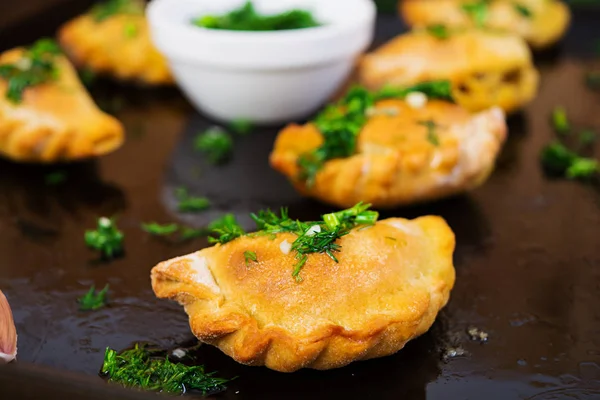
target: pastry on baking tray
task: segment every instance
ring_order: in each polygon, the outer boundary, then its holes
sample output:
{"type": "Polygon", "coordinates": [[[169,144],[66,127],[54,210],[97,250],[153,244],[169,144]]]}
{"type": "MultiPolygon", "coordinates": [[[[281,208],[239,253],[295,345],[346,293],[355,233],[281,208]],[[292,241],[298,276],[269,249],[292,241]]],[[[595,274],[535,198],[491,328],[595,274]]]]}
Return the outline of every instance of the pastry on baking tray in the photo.
{"type": "Polygon", "coordinates": [[[507,128],[503,111],[496,107],[474,114],[448,100],[450,89],[448,81],[423,83],[406,89],[385,89],[374,94],[358,86],[338,103],[327,108],[315,121],[302,126],[291,124],[280,132],[270,157],[271,166],[289,178],[298,191],[303,194],[337,206],[345,207],[360,201],[371,203],[376,207],[387,208],[442,198],[471,189],[483,183],[492,171],[506,136],[507,128]]]}
{"type": "Polygon", "coordinates": [[[188,255],[163,262],[153,268],[151,275],[154,292],[158,297],[176,300],[185,307],[193,333],[203,342],[214,345],[240,363],[287,372],[305,368],[325,370],[344,366],[354,361],[387,356],[399,351],[410,340],[426,332],[432,324],[438,312],[448,301],[455,277],[452,259],[455,242],[454,234],[442,218],[431,216],[410,220],[392,218],[376,222],[377,214],[358,204],[353,209],[327,215],[319,222],[301,223],[287,218],[269,217],[259,213],[259,231],[188,255]],[[292,271],[299,272],[295,280],[292,271]],[[332,234],[335,241],[328,241],[332,234]]]}
{"type": "Polygon", "coordinates": [[[162,55],[158,53],[151,42],[148,25],[144,13],[144,2],[139,0],[108,0],[93,7],[89,12],[70,21],[61,27],[58,34],[59,42],[69,56],[77,66],[89,69],[95,73],[113,76],[121,80],[129,80],[151,85],[171,84],[173,80],[165,60],[162,55]]]}
{"type": "Polygon", "coordinates": [[[452,84],[452,94],[457,103],[471,111],[481,111],[496,105],[508,112],[514,111],[532,100],[537,92],[539,80],[538,73],[533,65],[531,53],[525,42],[517,36],[494,32],[472,29],[455,31],[441,27],[419,30],[401,35],[371,53],[364,56],[359,65],[358,71],[359,81],[370,89],[379,89],[385,86],[405,86],[424,81],[437,80],[449,80],[452,84]]]}
{"type": "Polygon", "coordinates": [[[522,37],[533,47],[538,49],[550,46],[559,41],[565,33],[570,22],[570,12],[568,7],[562,2],[558,0],[402,0],[399,6],[402,17],[411,26],[419,26],[423,27],[439,24],[454,28],[467,27],[482,27],[502,30],[514,33],[522,37]]]}
{"type": "Polygon", "coordinates": [[[123,141],[123,128],[119,121],[99,110],[79,80],[75,70],[53,41],[41,40],[28,48],[17,48],[0,54],[0,155],[18,161],[47,163],[77,160],[106,154],[120,147],[123,141]]]}

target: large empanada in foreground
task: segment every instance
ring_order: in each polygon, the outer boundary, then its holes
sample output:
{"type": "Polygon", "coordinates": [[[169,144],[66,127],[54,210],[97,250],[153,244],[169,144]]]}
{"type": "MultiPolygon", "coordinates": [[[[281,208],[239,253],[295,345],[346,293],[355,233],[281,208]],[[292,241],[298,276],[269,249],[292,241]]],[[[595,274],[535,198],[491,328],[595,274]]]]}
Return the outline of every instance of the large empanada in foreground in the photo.
{"type": "Polygon", "coordinates": [[[148,25],[144,12],[143,2],[135,0],[109,0],[104,4],[100,4],[93,8],[89,12],[70,21],[61,27],[58,34],[59,41],[67,54],[77,66],[89,69],[99,74],[111,75],[121,80],[134,81],[151,85],[172,84],[173,80],[165,59],[154,47],[151,42],[148,25]]]}
{"type": "MultiPolygon", "coordinates": [[[[447,303],[455,278],[452,257],[455,243],[453,233],[442,218],[430,216],[410,221],[398,218],[387,219],[368,227],[356,227],[335,242],[340,248],[333,254],[337,261],[324,253],[309,254],[303,266],[300,283],[291,276],[291,272],[298,263],[298,257],[290,246],[298,237],[294,233],[262,234],[250,235],[159,264],[152,271],[152,284],[157,297],[175,299],[185,307],[193,333],[203,342],[214,345],[240,363],[255,366],[264,366],[278,371],[291,372],[302,368],[329,369],[341,367],[355,361],[387,356],[399,351],[410,340],[426,332],[432,324],[439,310],[447,303]]],[[[324,233],[326,225],[320,224],[319,233],[324,233]]]]}
{"type": "Polygon", "coordinates": [[[505,140],[507,131],[504,115],[500,107],[474,114],[457,105],[445,100],[427,99],[422,93],[414,92],[403,99],[381,99],[366,110],[365,121],[355,122],[360,116],[359,112],[349,113],[342,110],[355,107],[366,94],[360,92],[346,100],[346,105],[336,105],[313,122],[302,126],[292,124],[281,130],[269,159],[272,167],[287,176],[296,188],[303,194],[340,207],[347,207],[360,201],[371,203],[374,207],[386,208],[438,199],[469,190],[483,183],[492,171],[497,157],[505,140]]]}
{"type": "Polygon", "coordinates": [[[0,54],[0,127],[0,155],[17,161],[47,163],[79,160],[106,154],[120,147],[124,139],[123,128],[119,121],[99,110],[81,83],[74,69],[65,57],[52,49],[51,42],[38,42],[29,49],[19,48],[0,54]],[[21,87],[26,81],[31,82],[39,80],[36,84],[21,87]]]}
{"type": "Polygon", "coordinates": [[[399,6],[402,17],[411,26],[417,26],[424,27],[439,24],[454,28],[482,27],[501,30],[522,36],[533,48],[544,48],[552,45],[561,39],[569,26],[570,18],[569,8],[559,0],[401,0],[399,6]]]}
{"type": "Polygon", "coordinates": [[[452,95],[456,102],[471,111],[481,111],[497,105],[507,112],[515,111],[533,99],[538,91],[539,75],[533,64],[530,50],[524,41],[518,36],[473,29],[471,30],[442,30],[444,37],[439,37],[427,30],[415,31],[401,35],[371,53],[364,56],[359,65],[358,71],[359,81],[370,89],[380,89],[385,86],[406,86],[425,81],[438,80],[449,80],[452,84],[452,95]]]}

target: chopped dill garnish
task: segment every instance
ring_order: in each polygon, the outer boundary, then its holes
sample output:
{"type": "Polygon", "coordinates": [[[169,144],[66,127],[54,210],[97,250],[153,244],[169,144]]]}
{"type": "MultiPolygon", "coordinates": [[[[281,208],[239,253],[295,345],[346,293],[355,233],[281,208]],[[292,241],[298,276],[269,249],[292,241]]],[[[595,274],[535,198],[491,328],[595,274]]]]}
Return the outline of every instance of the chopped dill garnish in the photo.
{"type": "Polygon", "coordinates": [[[424,121],[417,122],[421,125],[425,126],[427,129],[427,138],[428,142],[432,144],[433,146],[438,147],[440,144],[439,137],[437,133],[436,128],[438,127],[434,120],[428,120],[424,121]]]}
{"type": "Polygon", "coordinates": [[[82,83],[88,88],[92,86],[96,79],[96,74],[92,69],[88,68],[83,68],[79,70],[78,71],[79,77],[82,83]]]}
{"type": "Polygon", "coordinates": [[[53,171],[55,172],[48,173],[45,177],[45,184],[49,186],[52,186],[59,185],[65,182],[67,178],[67,176],[66,172],[62,171],[53,171]]]}
{"type": "Polygon", "coordinates": [[[101,22],[115,15],[123,14],[136,15],[143,15],[144,11],[144,2],[140,0],[107,0],[96,4],[90,9],[89,13],[96,22],[101,22]]]}
{"type": "Polygon", "coordinates": [[[250,262],[258,262],[256,253],[252,251],[245,251],[244,254],[245,262],[246,266],[249,266],[250,262]]]}
{"type": "Polygon", "coordinates": [[[212,222],[208,227],[212,236],[209,237],[209,243],[216,243],[225,244],[246,234],[243,228],[239,224],[233,214],[227,214],[222,217],[212,222]]]}
{"type": "Polygon", "coordinates": [[[195,140],[195,146],[196,150],[200,151],[206,155],[208,160],[212,164],[220,164],[227,160],[230,156],[233,148],[233,141],[230,135],[224,130],[218,127],[212,127],[197,136],[195,140]]]}
{"type": "Polygon", "coordinates": [[[102,217],[98,219],[96,230],[86,231],[84,238],[87,246],[100,252],[102,257],[106,259],[111,259],[123,253],[123,242],[124,236],[122,232],[118,230],[114,220],[106,217],[102,217]]]}
{"type": "Polygon", "coordinates": [[[556,133],[563,135],[569,134],[570,129],[570,124],[567,115],[566,110],[560,106],[556,106],[552,112],[551,117],[552,126],[556,133]]]}
{"type": "Polygon", "coordinates": [[[250,121],[246,119],[238,119],[231,121],[229,124],[229,129],[235,133],[239,135],[246,135],[252,132],[254,128],[254,124],[250,121]]]}
{"type": "Polygon", "coordinates": [[[447,39],[451,36],[450,35],[449,29],[445,26],[441,24],[434,24],[436,25],[431,25],[426,28],[428,33],[438,39],[443,40],[447,39]]]}
{"type": "Polygon", "coordinates": [[[97,293],[93,284],[89,290],[82,298],[78,299],[79,307],[80,311],[88,311],[100,309],[106,305],[107,299],[106,297],[109,287],[108,283],[102,290],[97,293]]]}
{"type": "Polygon", "coordinates": [[[533,15],[532,11],[527,7],[519,3],[515,2],[513,5],[514,9],[522,16],[526,18],[531,18],[533,15]]]}
{"type": "Polygon", "coordinates": [[[181,187],[176,189],[175,196],[178,201],[178,210],[181,212],[201,212],[207,210],[211,205],[209,198],[204,197],[190,196],[186,188],[181,187]]]}
{"type": "Polygon", "coordinates": [[[144,231],[153,235],[158,236],[167,236],[173,234],[179,230],[179,226],[176,224],[160,224],[154,222],[150,223],[143,223],[141,226],[144,231]]]}
{"type": "MultiPolygon", "coordinates": [[[[320,221],[303,222],[289,218],[287,210],[283,207],[279,215],[269,210],[265,210],[250,215],[256,224],[258,230],[250,235],[270,235],[273,239],[276,234],[286,232],[295,234],[297,237],[292,244],[291,250],[296,252],[297,262],[292,273],[293,277],[298,281],[303,280],[299,275],[308,258],[308,254],[319,253],[327,254],[334,261],[339,262],[334,253],[339,252],[341,247],[336,240],[348,234],[354,228],[360,226],[366,226],[375,224],[378,218],[378,212],[369,210],[370,204],[357,203],[354,207],[337,212],[324,215],[320,221]]],[[[223,244],[246,234],[231,213],[216,221],[212,229],[219,238],[209,238],[210,242],[223,244]]],[[[245,257],[247,266],[250,260],[255,261],[252,257],[253,252],[246,252],[245,257]]]]}
{"type": "Polygon", "coordinates": [[[548,172],[566,177],[570,179],[585,179],[593,177],[600,172],[600,165],[598,161],[592,158],[582,157],[567,148],[559,142],[555,141],[544,148],[541,154],[541,161],[542,165],[548,172]]]}
{"type": "Polygon", "coordinates": [[[432,81],[420,83],[410,87],[386,87],[376,92],[372,92],[363,87],[355,86],[337,103],[327,106],[316,118],[314,123],[324,139],[320,147],[301,155],[297,161],[300,172],[298,178],[309,186],[313,186],[318,172],[326,162],[332,159],[349,157],[355,153],[358,135],[368,120],[368,110],[372,108],[378,100],[393,98],[403,99],[411,92],[421,92],[431,99],[437,99],[452,100],[450,81],[432,81]]]}
{"type": "Polygon", "coordinates": [[[106,348],[101,374],[107,377],[109,381],[117,383],[127,387],[137,387],[147,390],[164,392],[176,394],[181,394],[195,390],[200,392],[204,395],[212,394],[226,389],[225,385],[229,380],[215,377],[213,373],[207,373],[202,365],[189,366],[179,363],[173,362],[166,356],[159,357],[157,352],[152,352],[143,345],[136,344],[134,348],[118,353],[114,349],[106,348]]]}
{"type": "Polygon", "coordinates": [[[476,0],[471,2],[462,4],[461,8],[464,12],[468,14],[471,19],[478,27],[482,27],[485,23],[488,15],[488,6],[489,0],[476,0]]]}
{"type": "Polygon", "coordinates": [[[21,58],[13,63],[0,65],[0,78],[7,82],[6,98],[16,105],[22,101],[24,91],[28,88],[49,82],[58,79],[59,71],[56,67],[55,62],[55,57],[61,53],[60,49],[56,42],[50,39],[41,39],[25,50],[21,58]]]}
{"type": "Polygon", "coordinates": [[[193,19],[192,24],[196,26],[208,29],[213,29],[243,31],[273,31],[310,28],[322,25],[316,21],[311,12],[299,9],[294,9],[277,14],[271,15],[263,15],[258,13],[251,1],[248,1],[242,6],[223,15],[204,15],[193,19]]]}

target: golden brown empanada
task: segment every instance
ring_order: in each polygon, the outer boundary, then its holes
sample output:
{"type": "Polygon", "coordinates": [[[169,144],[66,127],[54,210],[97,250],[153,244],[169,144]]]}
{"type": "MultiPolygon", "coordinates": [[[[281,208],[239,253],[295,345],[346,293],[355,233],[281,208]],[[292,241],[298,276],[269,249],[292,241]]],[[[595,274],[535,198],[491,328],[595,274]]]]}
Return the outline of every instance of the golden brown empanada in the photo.
{"type": "Polygon", "coordinates": [[[130,80],[152,85],[172,84],[173,80],[165,59],[158,52],[151,43],[148,25],[144,12],[144,2],[133,0],[110,0],[96,7],[106,7],[112,4],[113,13],[98,13],[102,8],[94,8],[87,13],[68,22],[59,30],[58,37],[61,45],[69,56],[78,67],[88,68],[96,73],[110,75],[122,80],[130,80]]]}
{"type": "Polygon", "coordinates": [[[440,24],[453,28],[474,27],[483,27],[502,30],[514,33],[522,37],[533,47],[538,49],[550,46],[560,40],[565,33],[570,22],[570,12],[568,7],[562,2],[558,0],[402,0],[399,6],[400,12],[404,20],[411,26],[422,27],[440,24]]]}
{"type": "Polygon", "coordinates": [[[481,111],[497,105],[507,112],[515,111],[533,99],[538,91],[539,76],[532,62],[531,53],[525,42],[517,36],[471,29],[453,32],[449,30],[447,38],[439,38],[425,30],[415,31],[401,35],[364,57],[359,64],[358,72],[359,80],[362,84],[371,89],[379,89],[387,85],[396,86],[405,86],[432,80],[450,80],[452,84],[452,94],[457,103],[471,111],[481,111]]]}
{"type": "Polygon", "coordinates": [[[313,122],[303,126],[289,125],[277,137],[270,161],[272,167],[287,176],[298,190],[303,194],[340,207],[346,207],[361,201],[372,204],[376,207],[387,208],[446,197],[471,189],[483,183],[492,171],[506,136],[507,129],[502,109],[494,108],[474,115],[456,104],[439,100],[432,100],[420,105],[408,96],[407,100],[390,99],[378,101],[358,135],[355,153],[347,157],[336,157],[325,162],[316,174],[312,183],[303,178],[300,163],[302,157],[320,148],[324,140],[322,135],[313,122]]]}
{"type": "Polygon", "coordinates": [[[294,233],[264,234],[244,236],[233,241],[161,263],[152,269],[152,285],[157,297],[175,299],[185,307],[193,333],[203,342],[214,345],[240,363],[255,366],[264,366],[278,371],[291,372],[302,368],[329,369],[341,367],[355,361],[387,356],[399,351],[410,340],[426,332],[432,324],[438,312],[447,302],[456,277],[452,261],[455,236],[444,220],[438,217],[429,216],[410,221],[398,218],[383,220],[370,227],[356,227],[335,242],[342,247],[335,253],[338,263],[324,253],[310,254],[302,269],[302,282],[295,281],[290,272],[298,261],[289,245],[298,238],[294,233]],[[255,261],[247,262],[247,252],[253,252],[255,261]]]}
{"type": "MultiPolygon", "coordinates": [[[[99,110],[81,83],[74,69],[66,58],[60,54],[54,54],[44,59],[52,64],[52,78],[42,83],[25,88],[20,99],[11,98],[10,85],[17,85],[17,81],[13,81],[0,77],[0,155],[18,161],[48,163],[78,160],[107,154],[120,147],[124,139],[123,128],[119,121],[99,110]]],[[[10,68],[16,66],[25,72],[33,62],[27,49],[19,48],[0,54],[0,65],[10,68]]]]}

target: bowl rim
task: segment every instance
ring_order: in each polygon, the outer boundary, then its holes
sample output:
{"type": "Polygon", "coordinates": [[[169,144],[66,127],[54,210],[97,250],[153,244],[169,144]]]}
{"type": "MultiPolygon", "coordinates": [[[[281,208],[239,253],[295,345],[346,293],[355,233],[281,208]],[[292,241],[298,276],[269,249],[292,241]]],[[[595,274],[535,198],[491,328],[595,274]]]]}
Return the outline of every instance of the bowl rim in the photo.
{"type": "Polygon", "coordinates": [[[189,23],[184,24],[169,17],[168,9],[184,4],[188,7],[199,7],[203,1],[185,0],[151,0],[146,9],[146,15],[151,26],[166,30],[178,35],[184,35],[194,40],[203,41],[218,41],[225,44],[234,44],[240,46],[258,44],[265,46],[276,44],[312,41],[317,42],[330,39],[357,29],[374,20],[376,15],[376,6],[372,0],[323,0],[316,2],[317,6],[326,2],[344,7],[351,3],[363,8],[364,12],[356,13],[339,13],[345,16],[349,15],[353,18],[341,18],[332,23],[310,28],[295,29],[274,31],[238,31],[210,29],[196,26],[191,23],[192,14],[189,18],[189,23]]]}

